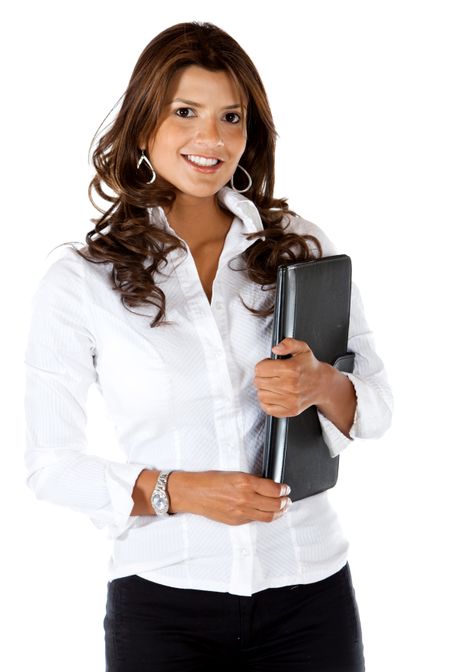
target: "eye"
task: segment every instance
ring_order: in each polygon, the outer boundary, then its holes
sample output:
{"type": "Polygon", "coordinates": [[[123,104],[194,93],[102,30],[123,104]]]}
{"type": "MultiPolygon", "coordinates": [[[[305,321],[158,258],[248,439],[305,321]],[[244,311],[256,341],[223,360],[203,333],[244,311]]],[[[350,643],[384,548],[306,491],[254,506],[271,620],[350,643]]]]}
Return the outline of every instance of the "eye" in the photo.
{"type": "Polygon", "coordinates": [[[240,115],[234,112],[230,112],[232,113],[227,113],[226,116],[233,115],[236,117],[237,117],[237,121],[231,123],[236,123],[237,125],[241,119],[240,115]]]}
{"type": "MultiPolygon", "coordinates": [[[[177,108],[175,112],[176,114],[181,111],[188,110],[192,110],[192,108],[185,107],[183,108],[177,108]]],[[[182,116],[184,118],[188,118],[183,115],[182,116]]],[[[181,115],[176,115],[179,116],[181,115]]]]}
{"type": "MultiPolygon", "coordinates": [[[[184,114],[180,115],[177,113],[187,111],[192,111],[192,108],[186,107],[181,107],[183,108],[178,108],[174,111],[177,116],[181,116],[181,118],[192,118],[184,114]]],[[[231,113],[226,113],[225,117],[229,117],[230,115],[238,118],[237,119],[236,121],[232,121],[231,123],[235,124],[239,123],[241,119],[240,115],[234,112],[229,112],[231,113]]]]}

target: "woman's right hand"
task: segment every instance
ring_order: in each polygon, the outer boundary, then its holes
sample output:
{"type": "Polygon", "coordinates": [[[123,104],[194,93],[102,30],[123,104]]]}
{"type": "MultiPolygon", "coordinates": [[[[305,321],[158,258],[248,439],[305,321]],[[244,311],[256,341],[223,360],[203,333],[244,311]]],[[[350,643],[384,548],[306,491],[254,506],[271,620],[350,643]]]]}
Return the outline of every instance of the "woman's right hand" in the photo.
{"type": "Polygon", "coordinates": [[[174,471],[168,478],[168,490],[171,503],[170,511],[195,513],[229,525],[239,525],[256,520],[264,522],[270,522],[284,514],[291,502],[289,497],[283,496],[284,484],[277,483],[271,479],[239,471],[227,471],[209,470],[211,471],[193,472],[174,471]]]}

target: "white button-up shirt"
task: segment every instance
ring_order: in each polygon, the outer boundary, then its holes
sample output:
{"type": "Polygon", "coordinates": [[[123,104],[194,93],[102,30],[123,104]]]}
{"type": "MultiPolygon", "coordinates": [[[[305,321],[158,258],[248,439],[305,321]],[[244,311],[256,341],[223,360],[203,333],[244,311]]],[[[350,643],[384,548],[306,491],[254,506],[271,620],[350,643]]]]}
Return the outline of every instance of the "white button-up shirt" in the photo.
{"type": "MultiPolygon", "coordinates": [[[[270,523],[255,521],[234,527],[190,512],[167,516],[131,516],[133,486],[142,468],[185,471],[234,470],[261,475],[265,414],[260,407],[253,379],[256,362],[270,356],[273,315],[258,318],[244,307],[238,295],[250,306],[269,306],[274,295],[247,279],[240,254],[252,243],[244,234],[264,230],[257,207],[243,195],[226,186],[218,192],[221,200],[235,216],[221,252],[210,304],[202,286],[192,254],[179,249],[167,254],[168,263],[154,277],[165,294],[168,325],[149,328],[158,308],[152,305],[126,310],[110,278],[112,264],[91,264],[67,247],[53,255],[32,297],[30,326],[25,356],[26,483],[38,498],[82,512],[111,539],[113,546],[108,568],[109,580],[134,573],[169,586],[220,591],[247,596],[266,588],[321,580],[339,570],[347,561],[348,544],[326,491],[294,503],[286,514],[270,523]],[[86,443],[86,397],[91,384],[98,386],[114,424],[125,461],[117,462],[96,455],[86,443]]],[[[353,374],[346,373],[356,389],[357,407],[350,435],[354,439],[379,438],[391,424],[392,396],[383,363],[375,351],[373,335],[365,319],[360,294],[353,281],[348,349],[356,353],[353,374]]],[[[316,235],[322,243],[324,256],[339,253],[320,227],[300,217],[286,216],[291,230],[316,235]]],[[[352,442],[319,411],[322,433],[333,457],[352,442]]],[[[161,207],[148,208],[149,222],[174,234],[161,207]]]]}

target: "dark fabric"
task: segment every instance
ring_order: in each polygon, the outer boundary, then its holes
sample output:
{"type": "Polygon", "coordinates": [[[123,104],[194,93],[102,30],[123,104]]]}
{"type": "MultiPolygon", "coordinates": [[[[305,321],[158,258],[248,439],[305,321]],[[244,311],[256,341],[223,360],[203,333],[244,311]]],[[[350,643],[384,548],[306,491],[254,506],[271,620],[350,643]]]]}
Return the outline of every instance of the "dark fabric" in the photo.
{"type": "Polygon", "coordinates": [[[216,672],[235,669],[256,672],[359,672],[365,671],[361,624],[348,562],[340,571],[321,581],[262,590],[249,597],[211,591],[170,587],[133,575],[113,580],[107,583],[106,615],[104,619],[106,672],[216,672]]]}

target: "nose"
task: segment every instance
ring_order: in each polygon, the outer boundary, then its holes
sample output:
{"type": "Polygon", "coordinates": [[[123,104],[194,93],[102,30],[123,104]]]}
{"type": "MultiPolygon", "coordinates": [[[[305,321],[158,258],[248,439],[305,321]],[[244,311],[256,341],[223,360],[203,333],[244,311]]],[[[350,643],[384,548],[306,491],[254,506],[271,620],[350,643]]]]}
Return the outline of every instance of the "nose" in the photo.
{"type": "Polygon", "coordinates": [[[223,146],[223,141],[217,122],[213,119],[206,119],[200,122],[197,132],[197,140],[200,145],[223,146]]]}

